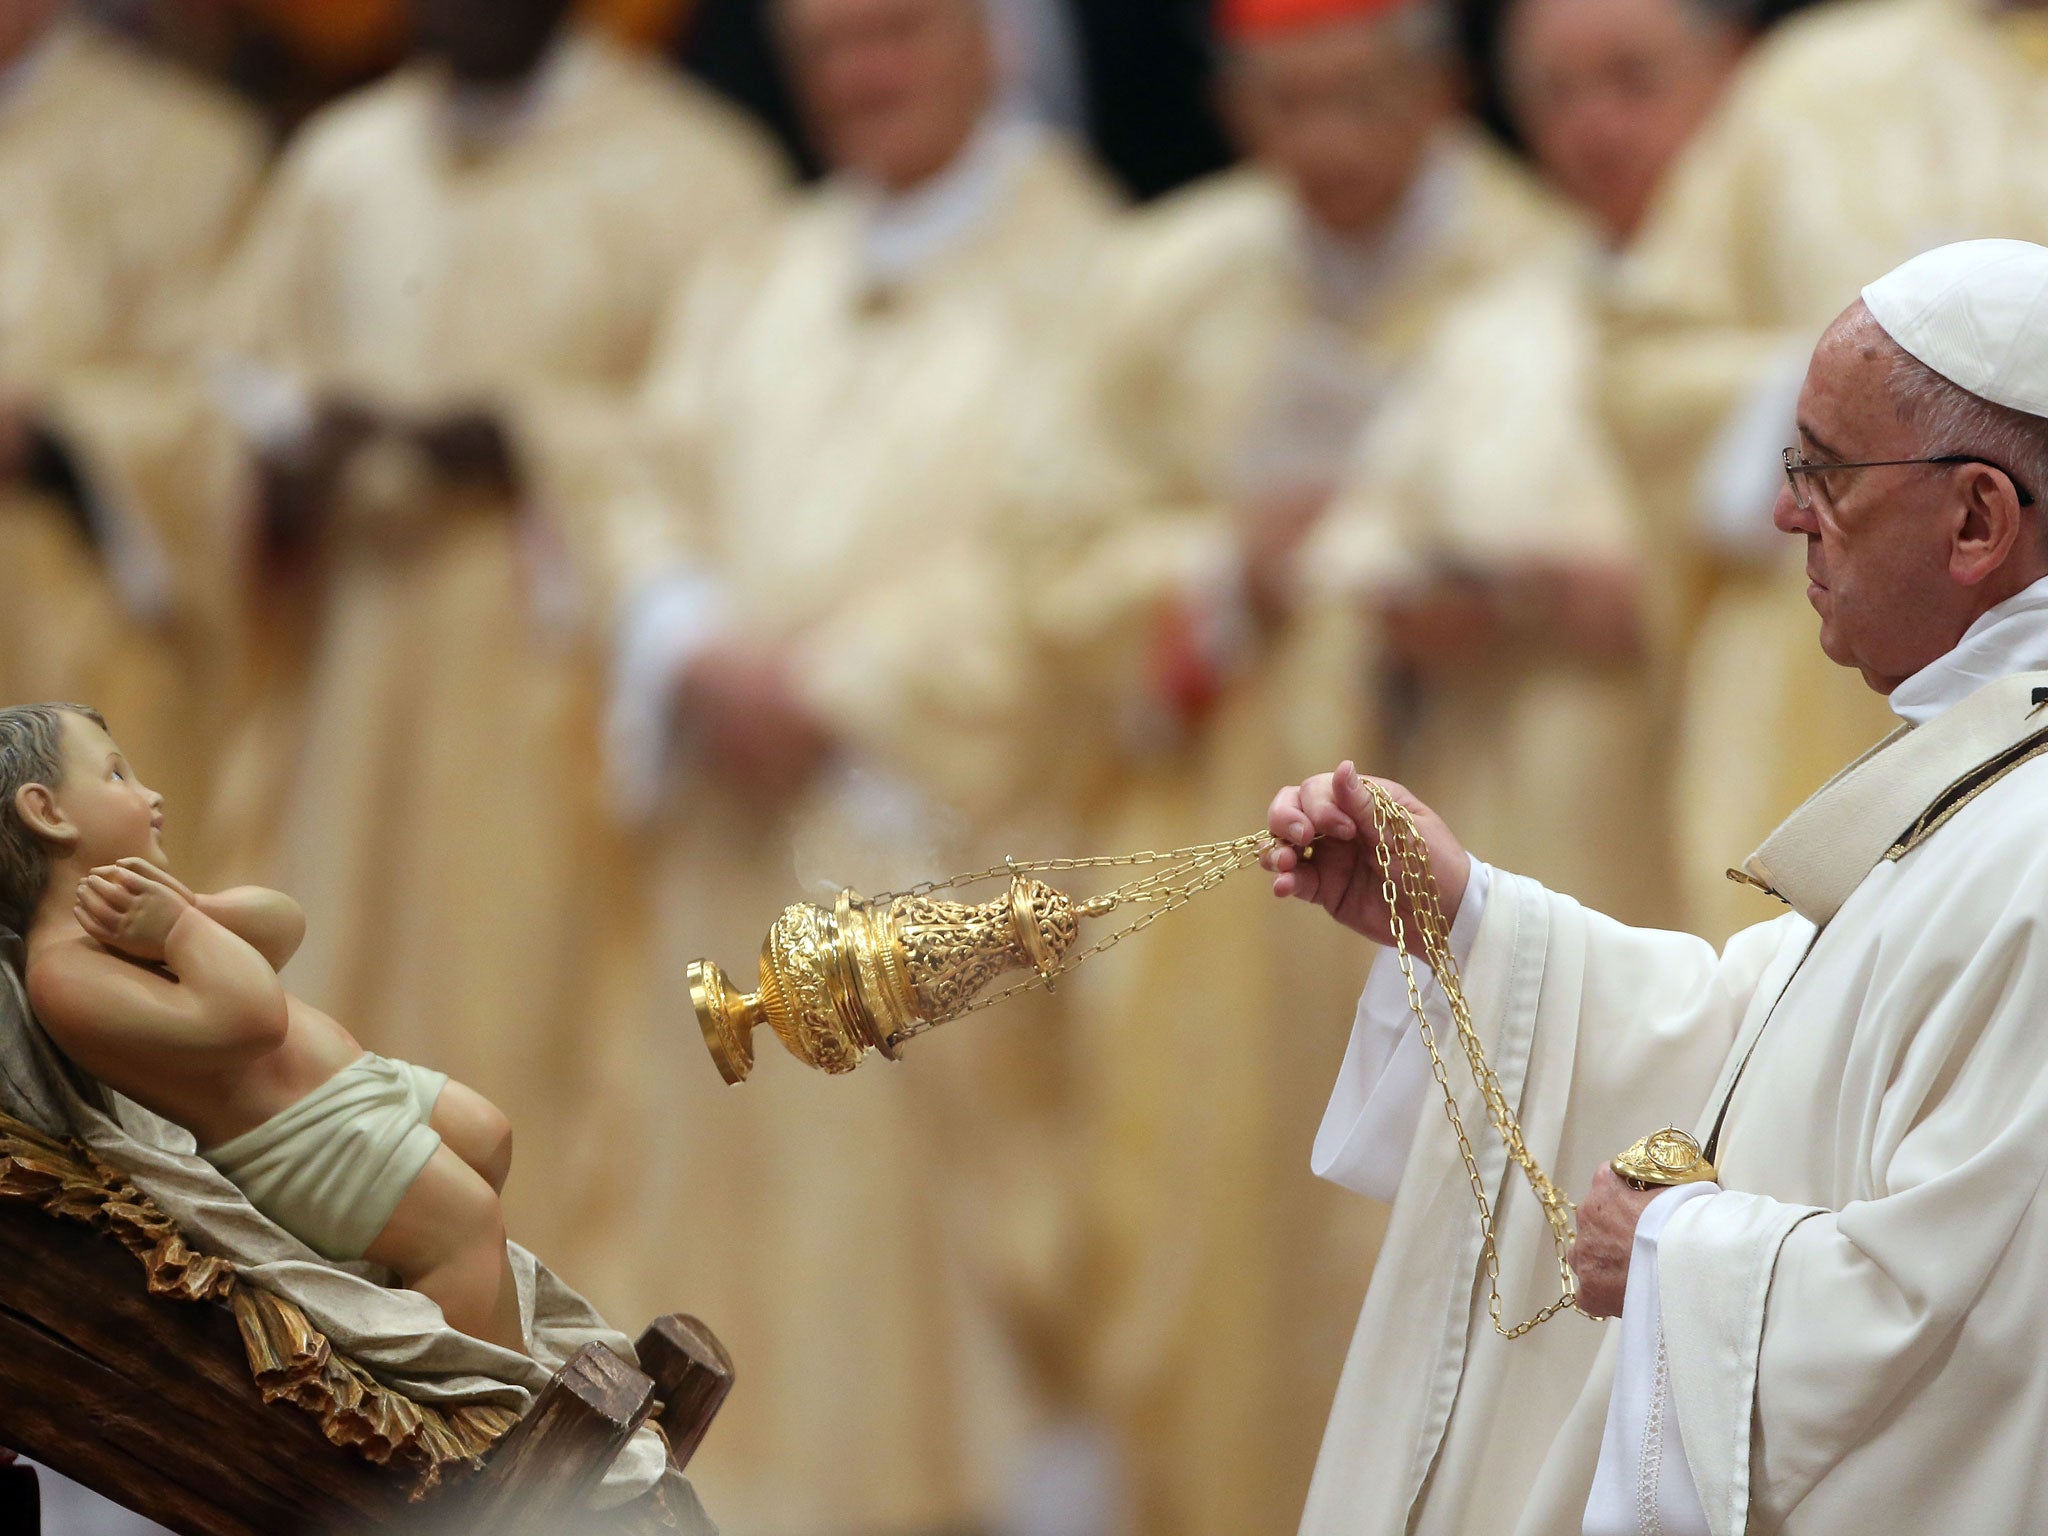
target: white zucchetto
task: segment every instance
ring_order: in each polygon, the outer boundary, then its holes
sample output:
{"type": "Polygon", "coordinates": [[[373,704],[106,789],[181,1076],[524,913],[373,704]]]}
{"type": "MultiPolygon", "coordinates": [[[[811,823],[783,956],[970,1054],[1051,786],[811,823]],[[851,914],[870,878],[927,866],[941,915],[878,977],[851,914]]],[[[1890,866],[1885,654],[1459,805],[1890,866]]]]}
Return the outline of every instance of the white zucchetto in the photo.
{"type": "Polygon", "coordinates": [[[1863,289],[1862,299],[1885,332],[1909,354],[1956,385],[1988,401],[2037,416],[2048,417],[2048,247],[2017,240],[1983,239],[1944,245],[1913,258],[1863,289]]]}

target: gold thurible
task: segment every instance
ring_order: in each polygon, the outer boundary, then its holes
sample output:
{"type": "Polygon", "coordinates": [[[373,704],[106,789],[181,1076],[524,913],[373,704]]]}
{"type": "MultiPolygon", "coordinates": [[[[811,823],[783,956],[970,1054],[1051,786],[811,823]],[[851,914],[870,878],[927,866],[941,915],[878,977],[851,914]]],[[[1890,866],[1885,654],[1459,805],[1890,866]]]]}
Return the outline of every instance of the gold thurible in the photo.
{"type": "Polygon", "coordinates": [[[1260,833],[1233,841],[1122,856],[1005,864],[873,899],[843,890],[830,909],[804,902],[787,907],[773,924],[760,952],[757,991],[742,995],[715,963],[699,959],[687,970],[693,1004],[708,1048],[727,1083],[742,1083],[754,1067],[753,1032],[765,1023],[798,1060],[831,1074],[852,1071],[872,1051],[894,1060],[904,1042],[934,1027],[1033,988],[1050,988],[1066,969],[1122,940],[1258,859],[1273,839],[1260,833]],[[1146,872],[1099,896],[1077,899],[1039,878],[1046,873],[1141,868],[1146,872]],[[941,892],[997,880],[1007,882],[1005,894],[980,904],[938,899],[941,892]],[[1122,911],[1128,918],[1087,948],[1077,948],[1083,922],[1122,911]],[[991,992],[987,989],[1000,976],[1020,971],[1022,978],[991,992]]]}
{"type": "MultiPolygon", "coordinates": [[[[1016,862],[874,899],[843,890],[830,910],[804,902],[786,908],[760,950],[758,991],[742,995],[714,962],[699,959],[687,971],[693,1003],[708,1048],[728,1084],[744,1082],[754,1066],[753,1032],[765,1023],[799,1061],[832,1074],[853,1071],[872,1051],[894,1060],[904,1042],[931,1028],[1042,986],[1258,860],[1275,840],[1264,832],[1229,842],[1106,858],[1016,862]],[[1080,901],[1036,877],[1042,873],[1145,866],[1150,871],[1103,895],[1080,901]],[[979,904],[933,899],[942,890],[998,879],[1009,881],[1005,895],[979,904]],[[1078,949],[1083,922],[1127,909],[1137,913],[1094,943],[1078,949]],[[1025,975],[992,993],[985,990],[1002,974],[1025,975]]],[[[1360,780],[1374,810],[1369,848],[1390,918],[1392,946],[1478,1209],[1491,1325],[1506,1338],[1517,1338],[1576,1305],[1576,1285],[1570,1262],[1575,1206],[1530,1153],[1518,1116],[1489,1065],[1463,990],[1426,844],[1410,813],[1374,780],[1360,780]],[[1501,1261],[1492,1205],[1415,969],[1416,958],[1428,963],[1444,996],[1456,1042],[1493,1128],[1539,1204],[1553,1243],[1561,1293],[1521,1323],[1506,1322],[1499,1285],[1501,1261]]],[[[1643,1188],[1715,1178],[1715,1171],[1690,1136],[1668,1127],[1645,1138],[1613,1161],[1616,1172],[1643,1188]]]]}
{"type": "Polygon", "coordinates": [[[829,1074],[852,1071],[872,1049],[894,1060],[904,1040],[962,1012],[1001,973],[1025,968],[1049,985],[1079,938],[1081,918],[1113,910],[1113,898],[1081,902],[1019,871],[1002,898],[975,905],[910,894],[875,902],[843,890],[830,911],[812,904],[792,905],[774,922],[759,957],[759,991],[742,996],[715,963],[699,960],[687,971],[692,999],[707,1046],[727,1083],[744,1082],[754,1065],[753,1031],[764,1023],[796,1058],[829,1074]]]}

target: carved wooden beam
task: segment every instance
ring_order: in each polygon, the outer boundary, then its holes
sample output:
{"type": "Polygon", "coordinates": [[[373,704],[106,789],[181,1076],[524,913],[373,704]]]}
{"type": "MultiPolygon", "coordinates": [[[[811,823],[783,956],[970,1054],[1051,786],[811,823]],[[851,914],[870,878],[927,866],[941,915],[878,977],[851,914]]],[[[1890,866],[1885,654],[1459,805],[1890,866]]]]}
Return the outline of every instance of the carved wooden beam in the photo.
{"type": "Polygon", "coordinates": [[[134,1255],[103,1234],[17,1203],[0,1201],[0,1441],[185,1536],[270,1536],[304,1529],[309,1510],[319,1509],[344,1526],[383,1524],[406,1505],[408,1480],[329,1443],[312,1416],[266,1402],[249,1372],[239,1327],[226,1305],[176,1303],[149,1295],[134,1255]]]}
{"type": "Polygon", "coordinates": [[[648,1419],[655,1405],[655,1382],[600,1343],[587,1344],[556,1376],[493,1454],[488,1467],[465,1496],[462,1529],[480,1532],[551,1532],[564,1529],[581,1509],[626,1440],[648,1419]]]}
{"type": "Polygon", "coordinates": [[[711,1329],[698,1319],[682,1314],[670,1314],[654,1321],[635,1344],[642,1369],[655,1380],[660,1400],[656,1417],[670,1443],[676,1466],[686,1469],[734,1385],[735,1375],[732,1359],[711,1329]]]}

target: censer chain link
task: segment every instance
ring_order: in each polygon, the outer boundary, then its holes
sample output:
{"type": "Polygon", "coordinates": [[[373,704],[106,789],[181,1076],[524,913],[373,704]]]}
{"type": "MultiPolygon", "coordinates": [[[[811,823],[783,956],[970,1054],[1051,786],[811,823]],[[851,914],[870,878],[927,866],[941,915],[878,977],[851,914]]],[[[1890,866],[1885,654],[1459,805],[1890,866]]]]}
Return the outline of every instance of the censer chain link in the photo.
{"type": "Polygon", "coordinates": [[[1529,1153],[1521,1127],[1486,1057],[1463,993],[1426,847],[1409,813],[1375,782],[1362,780],[1374,803],[1375,854],[1382,876],[1382,896],[1388,907],[1393,945],[1436,1082],[1441,1092],[1480,1216],[1483,1254],[1489,1287],[1488,1311],[1494,1330],[1505,1339],[1517,1339],[1576,1304],[1576,1281],[1569,1263],[1575,1208],[1529,1153]],[[1492,1207],[1421,992],[1401,912],[1403,896],[1420,932],[1425,959],[1436,975],[1489,1120],[1512,1161],[1521,1169],[1540,1205],[1552,1235],[1560,1275],[1561,1295],[1513,1327],[1505,1323],[1499,1286],[1501,1265],[1492,1207]]]}
{"type": "MultiPolygon", "coordinates": [[[[1131,905],[1145,908],[1139,915],[1085,948],[1071,953],[1047,973],[1032,975],[938,1017],[909,1025],[899,1038],[907,1040],[943,1024],[988,1009],[1027,992],[1042,989],[1083,962],[1107,951],[1256,861],[1275,840],[1266,832],[1237,839],[1165,851],[1148,851],[1126,855],[1008,863],[980,873],[927,884],[901,895],[915,896],[1014,874],[1162,864],[1168,866],[1095,898],[1115,909],[1131,905]]],[[[894,895],[876,901],[901,899],[894,895]]]]}

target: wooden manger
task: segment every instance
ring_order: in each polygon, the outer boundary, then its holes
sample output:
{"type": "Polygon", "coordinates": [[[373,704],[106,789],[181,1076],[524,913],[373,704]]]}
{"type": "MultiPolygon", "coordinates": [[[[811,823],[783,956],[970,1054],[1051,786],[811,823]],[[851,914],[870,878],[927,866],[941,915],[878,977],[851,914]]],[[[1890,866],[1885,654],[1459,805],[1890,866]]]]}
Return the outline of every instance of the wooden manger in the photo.
{"type": "MultiPolygon", "coordinates": [[[[634,1536],[676,1528],[660,1490],[600,1518],[584,1503],[620,1446],[650,1418],[664,1431],[676,1467],[686,1466],[732,1388],[732,1361],[706,1326],[679,1314],[655,1321],[637,1343],[643,1370],[594,1342],[563,1366],[524,1417],[493,1406],[440,1409],[411,1402],[336,1353],[295,1304],[240,1281],[229,1263],[196,1252],[144,1194],[85,1150],[0,1114],[0,1442],[184,1536],[288,1536],[379,1528],[431,1514],[437,1531],[575,1530],[634,1536]]],[[[0,1530],[32,1536],[33,1486],[0,1468],[0,1530]]]]}

